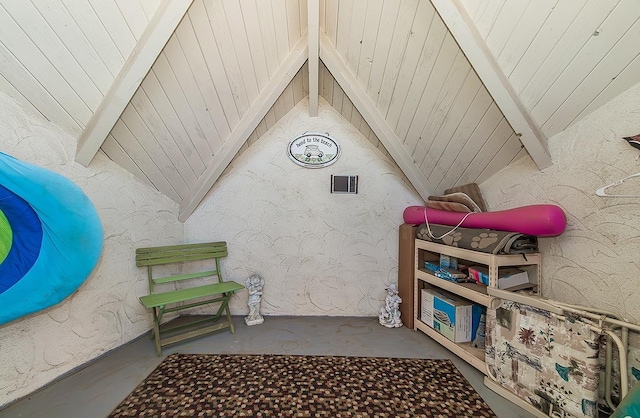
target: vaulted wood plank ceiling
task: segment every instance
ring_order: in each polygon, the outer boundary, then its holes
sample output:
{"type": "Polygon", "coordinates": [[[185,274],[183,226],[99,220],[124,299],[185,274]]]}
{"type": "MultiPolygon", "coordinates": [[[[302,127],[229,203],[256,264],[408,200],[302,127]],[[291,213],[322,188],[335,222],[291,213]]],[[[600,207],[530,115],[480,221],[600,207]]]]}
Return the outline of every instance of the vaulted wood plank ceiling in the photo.
{"type": "Polygon", "coordinates": [[[56,0],[0,1],[0,89],[43,115],[79,139],[78,161],[88,164],[99,149],[141,179],[180,204],[182,221],[189,216],[232,159],[259,137],[313,88],[375,144],[391,156],[422,196],[439,192],[458,183],[481,182],[527,152],[542,169],[550,162],[545,141],[640,80],[640,8],[629,0],[391,0],[240,0],[56,0]],[[316,46],[321,61],[317,67],[305,63],[316,46]]]}

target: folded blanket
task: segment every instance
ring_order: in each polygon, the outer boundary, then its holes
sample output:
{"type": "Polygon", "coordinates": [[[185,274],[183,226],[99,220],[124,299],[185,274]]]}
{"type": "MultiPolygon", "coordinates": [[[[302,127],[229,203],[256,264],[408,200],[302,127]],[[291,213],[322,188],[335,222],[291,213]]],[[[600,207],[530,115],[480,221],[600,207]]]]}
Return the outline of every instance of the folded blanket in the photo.
{"type": "Polygon", "coordinates": [[[459,193],[463,193],[470,197],[478,206],[481,212],[487,212],[488,208],[481,191],[479,187],[476,183],[467,184],[451,188],[444,191],[445,194],[459,193]]]}
{"type": "Polygon", "coordinates": [[[498,254],[515,254],[532,253],[538,251],[538,244],[537,237],[520,233],[487,229],[468,228],[458,227],[452,233],[446,234],[455,227],[446,225],[430,224],[428,229],[426,224],[424,223],[417,227],[417,238],[428,241],[487,253],[498,254]],[[433,237],[429,235],[429,228],[432,233],[433,237]]]}

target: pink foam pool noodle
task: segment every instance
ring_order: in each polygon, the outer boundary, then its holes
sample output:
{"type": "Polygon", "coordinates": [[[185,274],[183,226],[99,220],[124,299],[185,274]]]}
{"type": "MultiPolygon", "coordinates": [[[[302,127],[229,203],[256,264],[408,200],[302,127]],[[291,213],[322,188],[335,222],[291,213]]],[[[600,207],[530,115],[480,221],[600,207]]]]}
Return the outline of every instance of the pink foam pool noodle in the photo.
{"type": "MultiPolygon", "coordinates": [[[[490,229],[521,233],[541,237],[550,237],[557,236],[563,233],[566,227],[566,217],[564,211],[557,205],[543,204],[531,205],[499,211],[472,213],[461,223],[460,227],[490,229]]],[[[404,222],[411,224],[420,224],[425,222],[425,215],[430,224],[438,224],[455,226],[465,217],[465,213],[446,211],[418,206],[410,206],[405,209],[403,215],[404,222]]]]}

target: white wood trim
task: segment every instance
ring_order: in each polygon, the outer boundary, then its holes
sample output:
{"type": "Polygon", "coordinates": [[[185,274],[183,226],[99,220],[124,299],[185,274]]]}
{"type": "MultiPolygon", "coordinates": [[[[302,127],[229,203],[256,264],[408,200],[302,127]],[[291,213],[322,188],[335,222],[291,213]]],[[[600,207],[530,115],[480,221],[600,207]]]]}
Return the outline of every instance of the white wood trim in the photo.
{"type": "MultiPolygon", "coordinates": [[[[61,127],[67,132],[73,135],[77,135],[81,132],[82,127],[77,116],[70,107],[65,107],[63,101],[62,103],[54,99],[59,96],[53,94],[46,84],[41,83],[32,72],[28,71],[25,67],[12,52],[7,49],[4,44],[0,43],[0,91],[4,92],[15,98],[20,97],[19,102],[32,106],[48,120],[53,121],[61,127]]],[[[50,68],[43,68],[47,70],[50,68]]]]}
{"type": "Polygon", "coordinates": [[[365,90],[358,82],[355,76],[325,35],[320,33],[320,57],[328,70],[329,70],[344,92],[385,147],[420,195],[426,201],[433,188],[424,175],[419,169],[409,154],[403,146],[401,141],[387,122],[365,90]]]}
{"type": "Polygon", "coordinates": [[[300,19],[300,2],[297,0],[286,0],[287,21],[288,25],[289,45],[295,45],[300,36],[304,31],[300,29],[301,24],[300,19]]]}
{"type": "Polygon", "coordinates": [[[458,138],[455,140],[454,134],[459,129],[464,118],[470,106],[482,85],[480,80],[464,58],[461,56],[459,61],[463,66],[460,72],[467,71],[466,78],[461,80],[456,78],[452,71],[451,85],[460,87],[454,97],[444,97],[439,101],[438,109],[445,109],[447,116],[440,121],[438,130],[429,131],[428,125],[422,133],[422,140],[427,140],[430,144],[429,151],[423,160],[422,166],[428,178],[431,182],[431,174],[436,166],[440,165],[442,159],[446,159],[447,149],[454,146],[461,147],[466,142],[466,138],[458,138]]]}
{"type": "MultiPolygon", "coordinates": [[[[101,102],[102,96],[107,92],[115,77],[110,73],[109,69],[101,59],[99,55],[83,34],[81,29],[63,7],[51,7],[51,2],[44,0],[30,0],[38,11],[40,15],[50,27],[66,48],[99,90],[101,94],[97,103],[101,102]]],[[[29,17],[30,22],[38,26],[45,26],[38,22],[39,18],[29,17]]],[[[21,14],[26,11],[26,1],[21,6],[21,14]]],[[[52,50],[60,50],[53,46],[52,50]]],[[[38,28],[38,32],[45,30],[38,28]]],[[[32,38],[31,31],[27,30],[32,38]]]]}
{"type": "Polygon", "coordinates": [[[148,20],[150,20],[154,14],[158,7],[160,3],[160,0],[138,0],[138,2],[141,5],[148,20]]]}
{"type": "Polygon", "coordinates": [[[279,66],[280,60],[278,54],[277,41],[272,10],[270,2],[262,1],[258,1],[256,4],[256,8],[259,21],[260,37],[264,50],[268,74],[269,79],[275,72],[279,66]]]}
{"type": "Polygon", "coordinates": [[[308,16],[308,9],[307,4],[305,1],[301,1],[297,4],[299,4],[299,33],[302,34],[306,32],[308,32],[308,23],[307,19],[304,18],[308,16]]]}
{"type": "Polygon", "coordinates": [[[459,0],[430,0],[434,6],[488,90],[509,122],[520,137],[520,140],[540,170],[552,165],[551,157],[547,147],[547,140],[539,127],[525,108],[508,79],[498,64],[464,7],[459,0]]]}
{"type": "Polygon", "coordinates": [[[304,66],[299,71],[294,78],[293,83],[293,94],[294,106],[307,95],[304,93],[303,79],[302,72],[306,70],[304,66]]]}
{"type": "Polygon", "coordinates": [[[205,171],[180,204],[179,219],[183,223],[191,215],[245,142],[266,115],[306,61],[308,56],[308,37],[306,32],[294,46],[291,51],[274,74],[267,85],[259,95],[240,121],[213,160],[208,165],[205,171]]]}
{"type": "Polygon", "coordinates": [[[371,57],[371,67],[365,84],[364,78],[360,78],[361,84],[365,86],[369,94],[376,102],[379,95],[389,54],[392,48],[393,37],[397,20],[400,12],[400,7],[405,3],[398,1],[385,1],[383,7],[380,19],[378,26],[374,51],[371,57]]]}
{"type": "MultiPolygon", "coordinates": [[[[405,109],[404,105],[412,94],[421,94],[423,90],[416,87],[417,84],[426,84],[430,72],[420,70],[419,67],[429,55],[430,49],[440,45],[437,39],[433,43],[430,38],[439,28],[441,33],[445,31],[444,23],[436,15],[434,7],[428,2],[421,2],[418,6],[411,31],[411,35],[408,39],[405,53],[399,68],[396,84],[392,92],[386,117],[388,122],[398,133],[397,124],[405,109]],[[412,92],[413,88],[417,91],[412,92]]],[[[432,53],[433,59],[437,59],[438,53],[432,53]]]]}
{"type": "MultiPolygon", "coordinates": [[[[193,3],[188,12],[188,16],[193,26],[197,42],[195,43],[200,50],[194,53],[201,56],[204,60],[203,75],[211,87],[217,94],[223,111],[222,115],[227,119],[228,128],[224,132],[223,138],[227,137],[240,120],[240,115],[229,80],[226,76],[224,64],[212,29],[212,24],[209,19],[207,8],[202,0],[198,0],[193,3]]],[[[178,27],[177,32],[179,40],[180,38],[180,31],[178,27]]]]}
{"type": "Polygon", "coordinates": [[[132,33],[137,39],[141,39],[144,34],[145,29],[150,19],[147,16],[144,10],[139,2],[135,0],[115,0],[116,4],[132,33]]]}
{"type": "Polygon", "coordinates": [[[118,75],[126,59],[134,48],[137,41],[115,1],[90,0],[83,2],[77,2],[70,3],[66,0],[61,0],[67,12],[68,12],[103,60],[108,66],[114,78],[118,75]]]}
{"type": "Polygon", "coordinates": [[[281,63],[290,51],[292,46],[289,42],[288,26],[287,11],[287,7],[284,1],[280,0],[270,0],[273,16],[273,22],[275,31],[278,56],[281,63]]]}
{"type": "Polygon", "coordinates": [[[338,23],[338,14],[339,6],[337,0],[324,0],[325,6],[325,19],[324,23],[323,30],[334,46],[336,44],[336,40],[338,23]]]}
{"type": "Polygon", "coordinates": [[[136,91],[158,56],[190,6],[193,0],[164,0],[160,6],[131,54],[79,138],[76,156],[76,161],[86,166],[90,163],[136,91]]]}
{"type": "Polygon", "coordinates": [[[270,77],[267,65],[267,60],[263,41],[261,36],[260,27],[260,21],[256,4],[251,2],[239,2],[241,13],[240,19],[244,19],[244,27],[246,34],[246,40],[250,53],[257,82],[258,91],[261,91],[267,83],[270,77]]]}
{"type": "Polygon", "coordinates": [[[157,189],[131,157],[120,145],[110,132],[101,149],[110,159],[117,162],[117,164],[123,167],[141,181],[148,185],[150,187],[156,190],[157,189]]]}
{"type": "Polygon", "coordinates": [[[308,28],[309,50],[309,117],[318,117],[318,97],[319,93],[318,88],[319,66],[319,0],[308,0],[308,28]]]}
{"type": "Polygon", "coordinates": [[[371,0],[368,2],[365,20],[364,31],[362,35],[362,45],[356,73],[359,82],[363,85],[367,87],[372,66],[379,31],[385,29],[380,27],[380,23],[382,18],[383,8],[383,0],[371,0]]]}
{"type": "Polygon", "coordinates": [[[245,90],[249,105],[251,104],[254,98],[258,96],[260,89],[253,62],[256,57],[252,57],[252,50],[249,43],[245,25],[249,23],[243,15],[239,2],[236,0],[223,0],[221,12],[224,11],[224,17],[228,25],[229,42],[227,45],[233,50],[239,69],[239,76],[238,80],[245,90]]]}

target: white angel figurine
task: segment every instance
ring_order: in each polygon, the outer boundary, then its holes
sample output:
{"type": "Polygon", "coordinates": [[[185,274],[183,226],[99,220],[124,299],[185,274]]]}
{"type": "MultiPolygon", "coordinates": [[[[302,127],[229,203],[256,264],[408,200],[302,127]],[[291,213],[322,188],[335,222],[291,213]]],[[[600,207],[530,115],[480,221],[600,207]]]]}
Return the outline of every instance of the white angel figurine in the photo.
{"type": "Polygon", "coordinates": [[[249,293],[248,303],[249,310],[249,314],[244,318],[245,322],[248,326],[260,324],[264,323],[264,319],[260,312],[261,297],[264,285],[264,279],[257,274],[252,274],[245,282],[247,288],[249,293]]]}
{"type": "Polygon", "coordinates": [[[379,318],[379,323],[384,326],[389,328],[400,327],[403,325],[400,318],[401,314],[399,308],[402,299],[399,297],[397,288],[395,284],[391,284],[386,288],[387,292],[385,306],[381,308],[379,318]]]}

